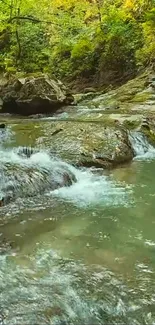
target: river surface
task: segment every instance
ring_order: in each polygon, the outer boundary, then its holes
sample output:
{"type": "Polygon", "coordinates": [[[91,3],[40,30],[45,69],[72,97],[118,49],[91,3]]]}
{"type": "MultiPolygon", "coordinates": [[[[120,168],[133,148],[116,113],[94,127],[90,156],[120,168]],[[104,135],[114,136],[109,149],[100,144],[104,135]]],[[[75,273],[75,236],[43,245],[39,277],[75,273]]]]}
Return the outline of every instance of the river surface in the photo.
{"type": "Polygon", "coordinates": [[[48,131],[53,121],[46,120],[38,121],[33,120],[8,119],[6,132],[1,129],[0,164],[7,163],[14,164],[24,168],[25,159],[17,157],[16,148],[20,146],[40,146],[40,151],[29,160],[29,166],[54,169],[57,163],[62,164],[61,168],[69,168],[76,177],[78,181],[70,187],[65,187],[55,190],[49,189],[40,194],[27,196],[23,190],[24,186],[33,192],[40,186],[37,181],[27,187],[27,181],[24,175],[22,185],[19,190],[17,198],[5,206],[0,208],[0,238],[2,247],[0,253],[0,324],[15,325],[97,325],[102,324],[151,325],[155,324],[155,178],[155,154],[153,150],[146,154],[137,146],[137,159],[128,165],[116,169],[110,172],[94,172],[86,169],[80,170],[61,162],[50,156],[46,150],[51,146],[48,140],[48,131]]]}

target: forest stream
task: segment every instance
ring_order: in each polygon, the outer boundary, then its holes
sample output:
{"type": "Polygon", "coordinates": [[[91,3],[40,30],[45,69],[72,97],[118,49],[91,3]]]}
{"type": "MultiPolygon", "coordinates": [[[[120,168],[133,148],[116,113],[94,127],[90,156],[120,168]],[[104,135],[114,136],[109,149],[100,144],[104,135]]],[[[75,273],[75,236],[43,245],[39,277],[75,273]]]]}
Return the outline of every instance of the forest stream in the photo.
{"type": "Polygon", "coordinates": [[[0,320],[0,324],[11,325],[96,325],[102,324],[109,325],[115,324],[120,325],[155,325],[155,238],[154,233],[155,221],[154,216],[155,206],[154,179],[155,161],[155,149],[143,142],[133,135],[131,140],[137,155],[130,163],[109,171],[74,167],[68,163],[61,160],[58,153],[49,154],[52,144],[48,139],[50,127],[55,123],[52,119],[28,119],[12,118],[5,116],[4,121],[8,127],[0,130],[0,172],[1,176],[0,193],[1,197],[8,179],[4,176],[6,169],[12,177],[9,186],[16,190],[16,197],[0,208],[0,320]],[[56,176],[66,169],[78,180],[70,186],[53,189],[50,185],[49,175],[58,181],[56,176]],[[40,148],[28,158],[18,155],[17,149],[24,147],[40,148]],[[32,170],[31,181],[29,181],[27,170],[32,170]],[[46,172],[47,187],[44,183],[44,172],[46,172]],[[38,172],[43,178],[38,179],[38,172]],[[15,180],[21,184],[14,185],[15,180]],[[22,171],[20,178],[18,170],[22,171]]]}

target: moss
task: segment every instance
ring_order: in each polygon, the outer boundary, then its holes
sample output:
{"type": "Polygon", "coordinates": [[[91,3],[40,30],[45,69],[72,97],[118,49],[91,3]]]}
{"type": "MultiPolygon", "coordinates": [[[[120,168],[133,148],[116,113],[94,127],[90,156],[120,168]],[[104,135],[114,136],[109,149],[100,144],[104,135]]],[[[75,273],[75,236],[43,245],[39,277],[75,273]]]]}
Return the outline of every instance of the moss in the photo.
{"type": "Polygon", "coordinates": [[[87,99],[86,103],[88,107],[93,108],[93,107],[98,108],[108,108],[108,113],[113,111],[115,113],[117,109],[117,113],[120,112],[124,113],[126,112],[128,113],[133,107],[134,109],[134,103],[139,103],[147,101],[150,97],[151,96],[149,92],[144,91],[146,78],[148,77],[149,72],[145,72],[145,74],[143,74],[133,80],[130,81],[116,89],[105,93],[103,91],[98,93],[99,94],[92,93],[84,94],[81,98],[81,102],[87,99]],[[95,100],[91,101],[91,97],[96,97],[95,100]]]}
{"type": "Polygon", "coordinates": [[[121,102],[123,102],[130,101],[132,97],[131,94],[125,94],[119,95],[119,94],[115,97],[121,102]]]}
{"type": "MultiPolygon", "coordinates": [[[[89,93],[85,93],[81,95],[81,98],[77,101],[80,102],[90,100],[96,97],[99,93],[93,92],[87,92],[89,93]]],[[[94,105],[95,107],[95,103],[93,103],[94,105]]]]}
{"type": "Polygon", "coordinates": [[[137,93],[133,98],[132,100],[133,102],[142,103],[146,101],[150,98],[150,93],[146,92],[140,92],[142,93],[137,93]]]}
{"type": "Polygon", "coordinates": [[[140,102],[142,100],[144,101],[148,99],[149,97],[149,93],[147,92],[143,92],[143,91],[145,88],[145,83],[146,79],[148,76],[149,72],[145,71],[147,72],[143,73],[139,76],[138,77],[131,80],[126,83],[118,88],[115,92],[112,92],[111,96],[111,100],[114,99],[120,103],[136,101],[137,98],[137,102],[140,102]]]}
{"type": "Polygon", "coordinates": [[[104,120],[103,118],[102,122],[105,127],[115,127],[116,123],[115,120],[112,119],[104,116],[104,120]]]}
{"type": "Polygon", "coordinates": [[[147,129],[146,129],[142,127],[141,130],[144,135],[145,133],[145,137],[146,136],[148,140],[151,145],[155,146],[155,131],[154,131],[150,129],[151,130],[147,129]]]}
{"type": "Polygon", "coordinates": [[[136,120],[138,121],[133,121],[127,120],[123,122],[123,126],[127,129],[129,130],[133,130],[137,128],[140,124],[140,121],[136,120]]]}
{"type": "Polygon", "coordinates": [[[39,72],[27,73],[21,72],[17,72],[16,75],[17,78],[28,78],[35,77],[35,78],[43,76],[43,73],[38,71],[39,72]]]}

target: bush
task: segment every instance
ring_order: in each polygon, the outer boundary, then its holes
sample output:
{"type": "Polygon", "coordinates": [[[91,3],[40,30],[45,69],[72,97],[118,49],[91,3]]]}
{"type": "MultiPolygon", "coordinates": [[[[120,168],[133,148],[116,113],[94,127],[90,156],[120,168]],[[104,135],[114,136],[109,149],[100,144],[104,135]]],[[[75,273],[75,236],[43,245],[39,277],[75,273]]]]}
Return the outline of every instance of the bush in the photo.
{"type": "MultiPolygon", "coordinates": [[[[154,63],[155,59],[155,20],[153,16],[154,21],[148,21],[142,24],[143,30],[143,39],[144,37],[143,46],[139,49],[138,49],[136,53],[137,63],[140,66],[147,66],[153,63],[154,63]]],[[[150,17],[149,15],[148,17],[150,17]]]]}

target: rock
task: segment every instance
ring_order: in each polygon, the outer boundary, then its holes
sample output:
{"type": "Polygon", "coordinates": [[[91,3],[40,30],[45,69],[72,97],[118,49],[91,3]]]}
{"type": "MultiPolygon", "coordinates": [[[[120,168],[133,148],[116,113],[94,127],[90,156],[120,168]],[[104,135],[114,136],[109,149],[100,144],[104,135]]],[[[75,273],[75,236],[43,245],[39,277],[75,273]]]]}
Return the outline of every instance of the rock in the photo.
{"type": "Polygon", "coordinates": [[[54,159],[44,152],[45,158],[49,162],[46,164],[39,164],[40,156],[40,152],[34,149],[25,147],[21,148],[15,152],[24,160],[5,162],[5,161],[1,163],[0,172],[1,181],[0,188],[1,197],[0,198],[0,205],[1,207],[7,204],[11,201],[19,197],[28,197],[40,195],[46,191],[49,191],[57,189],[61,187],[67,187],[72,185],[76,181],[76,177],[67,164],[59,160],[54,159]]]}
{"type": "Polygon", "coordinates": [[[39,150],[29,147],[19,147],[17,150],[17,154],[22,157],[30,158],[32,155],[39,152],[39,150]]]}
{"type": "Polygon", "coordinates": [[[96,89],[92,87],[88,87],[86,88],[85,88],[83,92],[84,94],[89,93],[95,93],[96,91],[96,89]]]}
{"type": "Polygon", "coordinates": [[[108,109],[111,110],[116,110],[120,108],[119,103],[118,105],[117,101],[115,101],[111,103],[110,102],[109,106],[106,107],[107,111],[108,109]]]}
{"type": "Polygon", "coordinates": [[[143,119],[138,129],[143,134],[144,134],[147,139],[148,142],[153,146],[155,146],[155,118],[153,116],[149,117],[150,116],[143,118],[143,119]]]}
{"type": "Polygon", "coordinates": [[[4,204],[4,197],[1,197],[0,200],[0,206],[1,208],[4,204]]]}
{"type": "Polygon", "coordinates": [[[61,128],[56,130],[52,133],[52,136],[57,134],[62,131],[64,130],[61,128]]]}
{"type": "Polygon", "coordinates": [[[131,112],[132,108],[134,111],[135,109],[139,111],[144,109],[147,101],[151,99],[155,104],[155,100],[151,98],[154,94],[153,83],[155,84],[154,76],[151,80],[149,71],[142,74],[115,89],[109,90],[107,92],[103,91],[99,93],[91,93],[75,96],[76,102],[82,105],[86,104],[89,108],[93,108],[93,105],[95,105],[95,108],[105,108],[108,110],[113,110],[118,109],[123,112],[131,112]],[[146,88],[150,84],[150,89],[146,88]],[[142,103],[142,107],[138,107],[141,105],[142,103]],[[151,86],[152,82],[152,88],[151,86]]]}
{"type": "Polygon", "coordinates": [[[5,317],[1,312],[0,314],[0,325],[5,325],[4,322],[5,317]]]}
{"type": "Polygon", "coordinates": [[[0,128],[3,129],[6,127],[4,123],[2,123],[1,125],[0,123],[0,128]]]}
{"type": "Polygon", "coordinates": [[[14,174],[6,179],[5,186],[6,187],[2,189],[3,191],[3,197],[1,197],[0,203],[0,207],[2,207],[17,199],[19,197],[33,197],[41,194],[47,191],[53,190],[57,189],[61,187],[68,187],[72,185],[76,180],[75,176],[67,171],[62,172],[52,176],[45,171],[40,172],[32,171],[31,172],[27,170],[26,171],[21,173],[19,169],[18,172],[13,171],[14,174]],[[9,184],[12,182],[12,185],[9,184]]]}
{"type": "Polygon", "coordinates": [[[91,100],[97,96],[98,96],[103,92],[99,92],[89,91],[90,92],[86,91],[83,93],[81,93],[74,95],[74,99],[76,104],[89,100],[91,100]]]}
{"type": "Polygon", "coordinates": [[[147,118],[143,118],[141,125],[141,131],[143,129],[144,130],[145,129],[150,131],[149,118],[145,117],[147,118]]]}
{"type": "Polygon", "coordinates": [[[22,78],[8,81],[5,85],[0,85],[0,95],[2,103],[1,113],[7,113],[18,114],[28,116],[28,115],[41,114],[54,113],[61,107],[67,105],[72,104],[74,100],[73,96],[69,93],[65,86],[59,81],[51,80],[47,75],[43,75],[39,77],[22,78]]]}
{"type": "Polygon", "coordinates": [[[52,142],[52,151],[54,155],[57,154],[64,160],[76,166],[110,168],[115,166],[132,160],[134,153],[128,138],[128,132],[118,125],[114,126],[104,126],[104,123],[93,123],[89,122],[85,123],[81,122],[69,122],[67,121],[62,123],[60,122],[55,122],[52,129],[48,135],[47,143],[43,143],[49,147],[52,142]],[[59,133],[52,137],[52,131],[56,128],[63,128],[63,131],[59,133]]]}
{"type": "Polygon", "coordinates": [[[150,87],[155,88],[155,75],[153,74],[151,75],[149,75],[146,79],[145,83],[145,87],[147,87],[152,86],[150,87]]]}
{"type": "Polygon", "coordinates": [[[6,238],[4,238],[0,240],[0,255],[5,254],[11,251],[13,247],[13,243],[11,243],[11,242],[6,240],[6,238]]]}

